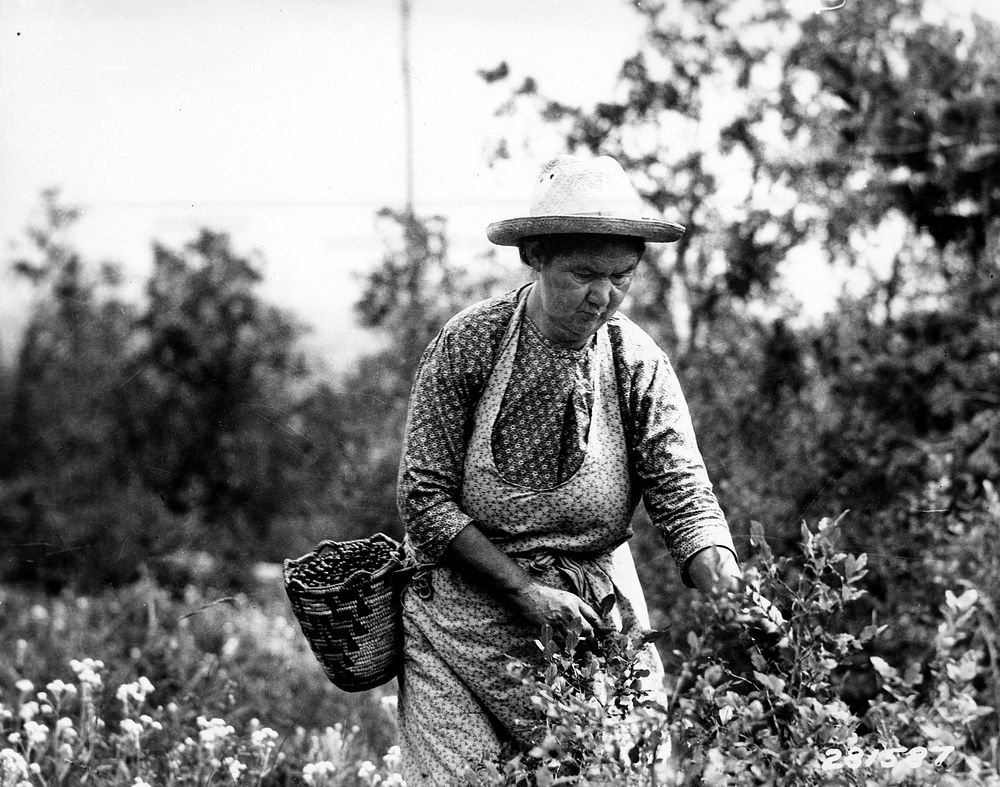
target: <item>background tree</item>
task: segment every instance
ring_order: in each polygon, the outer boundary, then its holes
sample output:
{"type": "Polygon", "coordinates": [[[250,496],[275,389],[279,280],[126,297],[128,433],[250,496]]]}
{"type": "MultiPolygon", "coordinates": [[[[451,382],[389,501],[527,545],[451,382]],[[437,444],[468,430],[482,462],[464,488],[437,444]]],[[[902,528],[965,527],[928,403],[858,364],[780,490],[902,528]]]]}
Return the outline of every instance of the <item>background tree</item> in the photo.
{"type": "Polygon", "coordinates": [[[395,489],[410,388],[419,359],[428,344],[451,316],[479,299],[497,293],[512,283],[504,272],[497,272],[491,251],[476,263],[482,266],[481,274],[449,260],[445,221],[441,216],[420,217],[410,211],[385,208],[379,213],[387,246],[380,264],[364,277],[364,290],[356,305],[361,324],[378,331],[385,339],[385,348],[361,359],[357,369],[344,385],[344,405],[353,415],[345,446],[355,461],[344,469],[353,481],[342,488],[349,526],[364,534],[387,529],[401,535],[396,506],[395,489]]]}
{"type": "Polygon", "coordinates": [[[173,515],[198,517],[197,533],[187,545],[221,555],[227,571],[245,575],[249,563],[267,557],[273,528],[278,518],[295,509],[302,486],[301,469],[306,453],[307,438],[296,428],[298,385],[306,378],[305,362],[296,344],[302,329],[289,315],[263,302],[255,290],[262,277],[253,260],[235,253],[228,236],[205,230],[179,252],[156,244],[146,306],[138,316],[123,397],[129,401],[127,449],[146,487],[156,492],[173,515]]]}
{"type": "Polygon", "coordinates": [[[134,308],[119,297],[117,268],[106,263],[95,276],[67,238],[81,211],[62,202],[56,189],[44,192],[41,222],[28,228],[30,253],[13,261],[14,272],[33,283],[35,299],[11,376],[10,402],[2,427],[3,449],[0,453],[0,525],[4,543],[2,571],[7,578],[33,579],[57,586],[76,574],[119,580],[132,573],[139,557],[159,535],[157,526],[145,531],[134,528],[135,521],[155,521],[156,500],[139,488],[121,450],[125,436],[118,406],[134,308]]]}
{"type": "MultiPolygon", "coordinates": [[[[867,551],[873,560],[866,581],[881,612],[902,616],[915,626],[886,646],[904,649],[928,638],[940,587],[962,576],[1000,605],[992,564],[987,486],[1000,467],[996,406],[1000,361],[997,351],[1000,190],[1000,51],[996,27],[978,19],[963,28],[925,22],[922,3],[885,0],[848,4],[827,13],[800,13],[780,0],[749,4],[723,0],[689,3],[669,1],[635,6],[647,23],[640,50],[623,63],[615,95],[588,108],[572,106],[542,94],[531,77],[515,87],[499,114],[530,113],[545,119],[569,149],[614,155],[636,176],[639,189],[656,208],[688,225],[688,233],[648,265],[629,311],[667,347],[680,371],[704,454],[738,539],[745,538],[752,518],[767,522],[776,547],[784,553],[796,547],[800,519],[852,509],[844,528],[847,549],[867,551]],[[851,284],[832,313],[817,326],[802,319],[782,276],[793,266],[824,260],[851,284]]],[[[654,545],[640,542],[644,568],[658,563],[654,545]]],[[[490,81],[506,80],[513,69],[506,65],[482,75],[490,81]]],[[[497,157],[512,156],[517,144],[503,139],[497,157]]],[[[996,633],[996,612],[983,624],[996,633]]]]}

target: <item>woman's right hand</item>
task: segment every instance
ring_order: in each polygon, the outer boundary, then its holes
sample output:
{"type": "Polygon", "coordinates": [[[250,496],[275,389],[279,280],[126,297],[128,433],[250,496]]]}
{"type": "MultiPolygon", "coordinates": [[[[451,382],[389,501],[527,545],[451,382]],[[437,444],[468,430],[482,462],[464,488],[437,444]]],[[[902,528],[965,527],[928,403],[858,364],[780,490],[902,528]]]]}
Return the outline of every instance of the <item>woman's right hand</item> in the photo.
{"type": "Polygon", "coordinates": [[[592,640],[595,636],[595,632],[605,633],[607,629],[595,609],[574,593],[564,591],[536,582],[531,582],[518,591],[513,600],[516,610],[529,621],[539,625],[548,624],[558,638],[564,638],[571,627],[580,627],[580,637],[585,640],[592,640]]]}

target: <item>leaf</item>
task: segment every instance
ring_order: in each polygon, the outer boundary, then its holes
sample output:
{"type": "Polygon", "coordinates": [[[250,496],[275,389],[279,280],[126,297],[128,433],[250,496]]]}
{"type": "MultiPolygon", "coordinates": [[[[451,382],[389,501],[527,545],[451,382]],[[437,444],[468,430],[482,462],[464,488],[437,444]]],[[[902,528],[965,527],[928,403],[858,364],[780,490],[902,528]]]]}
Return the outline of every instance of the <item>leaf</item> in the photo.
{"type": "Polygon", "coordinates": [[[607,618],[611,613],[616,603],[616,598],[614,593],[610,593],[599,602],[598,609],[599,613],[602,618],[607,618]]]}
{"type": "Polygon", "coordinates": [[[763,557],[769,562],[773,557],[773,553],[769,545],[766,540],[763,526],[760,522],[752,520],[750,524],[750,540],[751,546],[758,550],[763,557]]]}
{"type": "Polygon", "coordinates": [[[845,562],[845,571],[847,582],[853,582],[859,580],[868,572],[865,568],[867,561],[867,554],[863,553],[856,557],[852,555],[847,556],[845,562]]]}
{"type": "Polygon", "coordinates": [[[978,601],[978,593],[973,587],[964,592],[961,596],[956,597],[952,591],[948,590],[945,593],[947,606],[960,612],[968,609],[978,601]]]}
{"type": "Polygon", "coordinates": [[[665,629],[650,629],[652,630],[645,631],[637,637],[637,644],[640,646],[661,641],[664,640],[669,632],[665,629]]]}
{"type": "Polygon", "coordinates": [[[898,671],[887,663],[884,659],[878,656],[871,656],[870,661],[877,672],[885,679],[893,679],[898,677],[898,671]]]}
{"type": "Polygon", "coordinates": [[[755,670],[753,674],[757,681],[771,691],[777,694],[783,693],[787,682],[783,679],[755,670]]]}

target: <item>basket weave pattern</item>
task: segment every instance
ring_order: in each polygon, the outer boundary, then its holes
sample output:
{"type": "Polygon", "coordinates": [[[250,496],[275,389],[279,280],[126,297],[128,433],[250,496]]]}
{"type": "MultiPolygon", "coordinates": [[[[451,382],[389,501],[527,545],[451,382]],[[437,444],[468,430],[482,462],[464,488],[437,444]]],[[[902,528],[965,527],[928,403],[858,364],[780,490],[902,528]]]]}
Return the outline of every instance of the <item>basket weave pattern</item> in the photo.
{"type": "Polygon", "coordinates": [[[332,682],[345,691],[360,691],[380,686],[397,676],[402,648],[401,611],[398,590],[398,571],[402,566],[399,543],[383,534],[377,534],[370,538],[344,542],[324,541],[313,551],[299,558],[284,560],[284,583],[293,611],[317,659],[332,682]]]}

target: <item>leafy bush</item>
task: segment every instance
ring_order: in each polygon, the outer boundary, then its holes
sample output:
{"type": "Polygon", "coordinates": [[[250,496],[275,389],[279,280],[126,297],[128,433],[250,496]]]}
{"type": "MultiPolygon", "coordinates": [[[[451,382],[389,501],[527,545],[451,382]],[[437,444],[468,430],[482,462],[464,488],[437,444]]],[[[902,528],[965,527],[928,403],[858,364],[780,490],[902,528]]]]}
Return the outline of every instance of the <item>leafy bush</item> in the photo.
{"type": "MultiPolygon", "coordinates": [[[[876,619],[858,626],[855,608],[865,601],[866,556],[839,551],[840,521],[825,520],[803,529],[801,557],[774,557],[758,525],[752,530],[756,554],[746,567],[746,589],[721,598],[695,598],[688,613],[701,627],[685,634],[666,630],[639,636],[614,635],[585,648],[574,634],[560,644],[543,631],[538,662],[509,667],[533,688],[536,715],[523,721],[534,745],[526,751],[511,751],[485,771],[456,775],[456,783],[489,785],[621,784],[638,785],[998,785],[996,686],[989,592],[956,580],[957,589],[945,589],[928,655],[893,665],[878,648],[890,628],[876,619]],[[639,653],[654,638],[663,646],[670,684],[652,692],[639,653]],[[849,694],[861,680],[871,687],[866,699],[849,694]]],[[[392,695],[385,690],[344,698],[326,682],[300,635],[272,596],[211,599],[194,593],[177,602],[148,582],[97,600],[62,598],[46,603],[5,591],[0,606],[5,673],[0,672],[0,787],[83,783],[123,785],[244,784],[401,785],[392,695]],[[57,677],[70,665],[70,681],[57,677]]]]}
{"type": "Polygon", "coordinates": [[[514,756],[491,776],[496,782],[510,785],[579,783],[771,785],[854,784],[998,784],[996,711],[989,704],[991,676],[983,649],[990,646],[977,622],[981,595],[971,587],[959,595],[947,590],[930,663],[913,662],[900,671],[876,653],[875,645],[887,626],[874,622],[851,631],[845,611],[865,596],[860,584],[866,572],[866,555],[850,555],[837,549],[839,522],[823,519],[815,530],[802,526],[802,559],[773,558],[759,525],[752,531],[758,554],[746,570],[747,589],[726,598],[697,600],[690,614],[704,626],[669,651],[667,674],[675,677],[664,698],[642,695],[634,656],[646,639],[617,636],[596,652],[580,652],[574,636],[560,649],[546,636],[538,642],[544,656],[541,665],[515,667],[533,686],[541,716],[533,723],[534,749],[514,756]],[[855,712],[841,696],[847,673],[863,673],[871,681],[874,695],[861,712],[855,712]]]}

